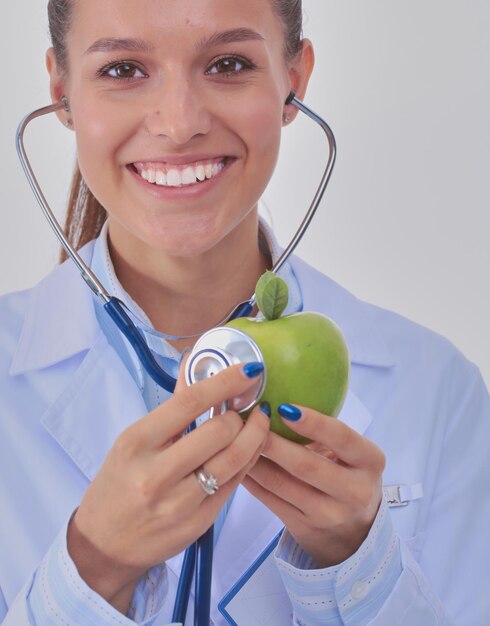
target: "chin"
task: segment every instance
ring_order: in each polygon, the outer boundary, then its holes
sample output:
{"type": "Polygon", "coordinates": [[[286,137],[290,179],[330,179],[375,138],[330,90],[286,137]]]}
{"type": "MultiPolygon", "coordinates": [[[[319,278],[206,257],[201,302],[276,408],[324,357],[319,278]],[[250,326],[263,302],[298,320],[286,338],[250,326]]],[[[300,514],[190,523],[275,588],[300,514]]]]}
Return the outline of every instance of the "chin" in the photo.
{"type": "Polygon", "coordinates": [[[212,233],[199,233],[194,235],[188,231],[181,231],[174,236],[167,231],[159,236],[156,232],[149,233],[149,236],[145,238],[145,242],[154,250],[168,256],[184,258],[190,258],[202,255],[208,252],[216,247],[224,237],[224,234],[212,233]]]}

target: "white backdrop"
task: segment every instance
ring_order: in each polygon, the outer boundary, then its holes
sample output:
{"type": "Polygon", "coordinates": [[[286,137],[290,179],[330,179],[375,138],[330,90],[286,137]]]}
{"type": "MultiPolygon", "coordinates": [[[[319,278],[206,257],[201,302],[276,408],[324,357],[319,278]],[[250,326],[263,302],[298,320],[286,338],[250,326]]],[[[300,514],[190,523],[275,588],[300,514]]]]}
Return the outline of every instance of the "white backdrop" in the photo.
{"type": "MultiPolygon", "coordinates": [[[[488,325],[490,318],[490,194],[487,184],[490,147],[490,3],[486,0],[304,0],[306,17],[305,32],[316,45],[317,63],[307,102],[325,116],[336,133],[339,149],[337,165],[321,211],[299,250],[301,256],[364,299],[396,311],[449,337],[468,357],[479,365],[490,385],[490,353],[488,325]]],[[[14,131],[21,115],[49,101],[43,54],[48,44],[44,0],[18,0],[2,5],[0,49],[2,61],[2,113],[0,123],[2,178],[0,204],[3,218],[0,233],[0,294],[35,284],[56,262],[58,249],[25,182],[14,152],[14,131]]],[[[267,211],[282,242],[286,242],[315,188],[324,164],[324,139],[308,120],[300,120],[285,131],[281,164],[266,196],[267,211]]],[[[40,123],[29,135],[32,158],[51,202],[62,211],[74,158],[73,136],[53,120],[40,123]]]]}

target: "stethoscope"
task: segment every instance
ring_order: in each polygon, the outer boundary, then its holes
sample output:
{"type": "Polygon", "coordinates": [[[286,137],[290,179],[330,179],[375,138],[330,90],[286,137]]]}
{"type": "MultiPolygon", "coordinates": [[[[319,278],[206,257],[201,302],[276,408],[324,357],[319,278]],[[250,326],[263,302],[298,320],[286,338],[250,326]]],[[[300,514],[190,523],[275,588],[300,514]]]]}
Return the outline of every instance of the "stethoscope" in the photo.
{"type": "MultiPolygon", "coordinates": [[[[62,109],[69,110],[67,100],[64,96],[60,101],[32,112],[21,121],[17,130],[16,139],[17,152],[26,177],[43,212],[59,242],[78,268],[83,279],[100,301],[109,316],[130,343],[146,371],[155,382],[170,393],[175,390],[176,379],[168,374],[159,364],[124,304],[109,293],[69,242],[46,200],[28,159],[23,140],[26,127],[34,119],[62,109]]],[[[203,334],[195,344],[186,363],[185,378],[189,385],[214,374],[231,365],[253,361],[263,362],[263,357],[256,343],[242,331],[222,326],[233,319],[250,315],[254,308],[256,301],[254,293],[249,300],[239,303],[218,326],[203,334]]],[[[195,572],[195,626],[209,626],[214,530],[213,526],[185,551],[173,613],[172,622],[184,624],[193,578],[195,572]]],[[[328,161],[320,183],[312,202],[296,233],[271,270],[274,274],[278,272],[296,248],[314,217],[328,184],[336,160],[336,142],[332,131],[325,121],[296,97],[292,91],[284,104],[293,105],[318,124],[325,132],[329,145],[328,161]]],[[[233,399],[223,405],[223,409],[230,405],[235,411],[244,411],[252,407],[261,396],[265,383],[266,371],[246,396],[233,399]]]]}

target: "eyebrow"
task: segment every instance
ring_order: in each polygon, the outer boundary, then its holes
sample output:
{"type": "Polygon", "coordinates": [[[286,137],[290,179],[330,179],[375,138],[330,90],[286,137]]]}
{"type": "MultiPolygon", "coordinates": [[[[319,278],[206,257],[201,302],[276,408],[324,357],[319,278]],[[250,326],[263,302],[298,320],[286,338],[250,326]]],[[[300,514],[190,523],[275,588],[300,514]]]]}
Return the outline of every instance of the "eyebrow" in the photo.
{"type": "Polygon", "coordinates": [[[209,37],[203,38],[197,45],[197,49],[207,48],[222,44],[250,41],[265,41],[264,37],[254,30],[247,28],[237,28],[229,30],[215,33],[209,37]]]}
{"type": "MultiPolygon", "coordinates": [[[[93,43],[84,53],[85,54],[100,52],[128,51],[145,52],[151,52],[154,47],[142,39],[134,38],[102,38],[93,43]]],[[[247,28],[237,28],[215,33],[208,37],[202,38],[195,47],[199,50],[219,45],[231,43],[250,41],[264,41],[264,37],[254,30],[247,28]]]]}
{"type": "Polygon", "coordinates": [[[88,54],[96,52],[128,51],[145,52],[149,52],[153,50],[153,46],[144,40],[132,38],[104,38],[96,41],[86,50],[84,54],[88,54]]]}

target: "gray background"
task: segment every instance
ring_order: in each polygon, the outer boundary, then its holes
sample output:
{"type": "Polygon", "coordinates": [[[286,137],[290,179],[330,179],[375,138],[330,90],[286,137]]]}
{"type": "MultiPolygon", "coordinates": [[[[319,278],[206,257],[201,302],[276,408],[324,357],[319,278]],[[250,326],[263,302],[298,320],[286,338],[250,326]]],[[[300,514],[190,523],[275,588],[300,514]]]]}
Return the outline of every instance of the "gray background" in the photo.
{"type": "MultiPolygon", "coordinates": [[[[479,365],[490,384],[489,319],[490,220],[489,165],[490,135],[490,3],[486,0],[305,0],[305,33],[316,45],[317,65],[306,101],[327,119],[337,134],[339,153],[336,169],[321,210],[299,251],[303,257],[363,299],[390,308],[450,338],[472,360],[479,365]]],[[[0,126],[2,177],[0,196],[2,223],[0,231],[0,293],[25,288],[36,282],[56,264],[58,249],[26,184],[15,154],[14,131],[21,115],[50,101],[43,54],[48,44],[44,0],[19,0],[3,4],[1,25],[2,97],[0,126]]],[[[266,195],[264,215],[271,220],[281,241],[285,244],[309,202],[324,165],[324,139],[308,120],[300,120],[285,131],[282,154],[277,173],[266,195]]],[[[30,155],[49,198],[61,216],[74,159],[73,136],[52,118],[29,132],[30,155]]]]}

